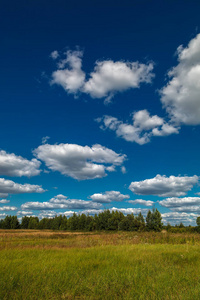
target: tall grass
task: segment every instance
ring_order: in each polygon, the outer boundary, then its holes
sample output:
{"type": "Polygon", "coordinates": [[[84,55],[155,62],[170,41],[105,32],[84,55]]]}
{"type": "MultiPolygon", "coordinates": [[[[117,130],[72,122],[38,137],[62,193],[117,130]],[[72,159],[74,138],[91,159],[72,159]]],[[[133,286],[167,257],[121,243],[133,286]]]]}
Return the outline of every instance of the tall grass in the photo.
{"type": "Polygon", "coordinates": [[[0,277],[0,299],[128,299],[199,299],[200,291],[200,280],[199,276],[200,262],[200,244],[199,235],[188,236],[159,233],[119,233],[112,234],[110,233],[78,234],[47,232],[13,232],[0,231],[0,264],[1,268],[0,277]]]}

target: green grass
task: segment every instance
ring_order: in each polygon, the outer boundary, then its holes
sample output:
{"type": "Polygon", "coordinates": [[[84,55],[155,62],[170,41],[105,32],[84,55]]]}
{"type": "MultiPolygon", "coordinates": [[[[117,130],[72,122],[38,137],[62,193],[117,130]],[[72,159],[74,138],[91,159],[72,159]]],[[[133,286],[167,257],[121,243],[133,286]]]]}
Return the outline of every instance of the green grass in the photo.
{"type": "Polygon", "coordinates": [[[61,234],[53,232],[2,232],[0,234],[0,264],[1,268],[0,275],[0,299],[128,299],[200,299],[200,279],[199,275],[200,265],[200,250],[199,235],[190,236],[180,235],[169,235],[160,233],[156,234],[148,233],[119,233],[69,234],[71,233],[61,234]],[[174,242],[177,237],[177,243],[174,242]]]}

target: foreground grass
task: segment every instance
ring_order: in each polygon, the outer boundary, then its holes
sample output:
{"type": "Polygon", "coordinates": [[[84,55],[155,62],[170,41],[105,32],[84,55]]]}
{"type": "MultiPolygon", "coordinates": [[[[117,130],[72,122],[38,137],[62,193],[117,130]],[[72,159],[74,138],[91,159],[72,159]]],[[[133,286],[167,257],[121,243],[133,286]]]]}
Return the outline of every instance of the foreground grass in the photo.
{"type": "Polygon", "coordinates": [[[200,248],[199,235],[171,235],[159,233],[124,233],[108,234],[102,233],[86,234],[80,233],[76,234],[66,233],[27,231],[10,232],[0,231],[0,264],[1,268],[0,277],[0,299],[128,299],[200,299],[200,279],[199,275],[200,263],[200,248]]]}

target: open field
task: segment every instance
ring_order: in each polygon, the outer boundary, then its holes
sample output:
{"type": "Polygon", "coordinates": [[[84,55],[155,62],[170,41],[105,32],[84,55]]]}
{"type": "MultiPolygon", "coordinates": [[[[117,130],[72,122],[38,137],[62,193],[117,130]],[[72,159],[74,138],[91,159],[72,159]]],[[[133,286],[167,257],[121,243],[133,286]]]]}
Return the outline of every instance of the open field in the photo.
{"type": "Polygon", "coordinates": [[[89,233],[41,231],[29,230],[0,230],[0,299],[199,299],[200,291],[200,234],[182,234],[142,232],[121,232],[113,233],[97,232],[89,233]]]}

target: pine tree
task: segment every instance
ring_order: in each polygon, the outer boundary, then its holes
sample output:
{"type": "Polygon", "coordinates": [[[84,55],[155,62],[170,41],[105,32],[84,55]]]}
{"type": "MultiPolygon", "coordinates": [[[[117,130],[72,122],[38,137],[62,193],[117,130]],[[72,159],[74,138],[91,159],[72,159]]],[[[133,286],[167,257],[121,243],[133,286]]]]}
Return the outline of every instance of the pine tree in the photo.
{"type": "Polygon", "coordinates": [[[161,231],[162,229],[163,224],[162,223],[162,218],[160,213],[157,209],[153,209],[151,213],[150,209],[147,214],[146,221],[146,227],[148,231],[152,230],[157,231],[161,231]]]}
{"type": "Polygon", "coordinates": [[[28,229],[30,217],[24,216],[23,218],[22,216],[21,227],[23,229],[28,229]]]}

